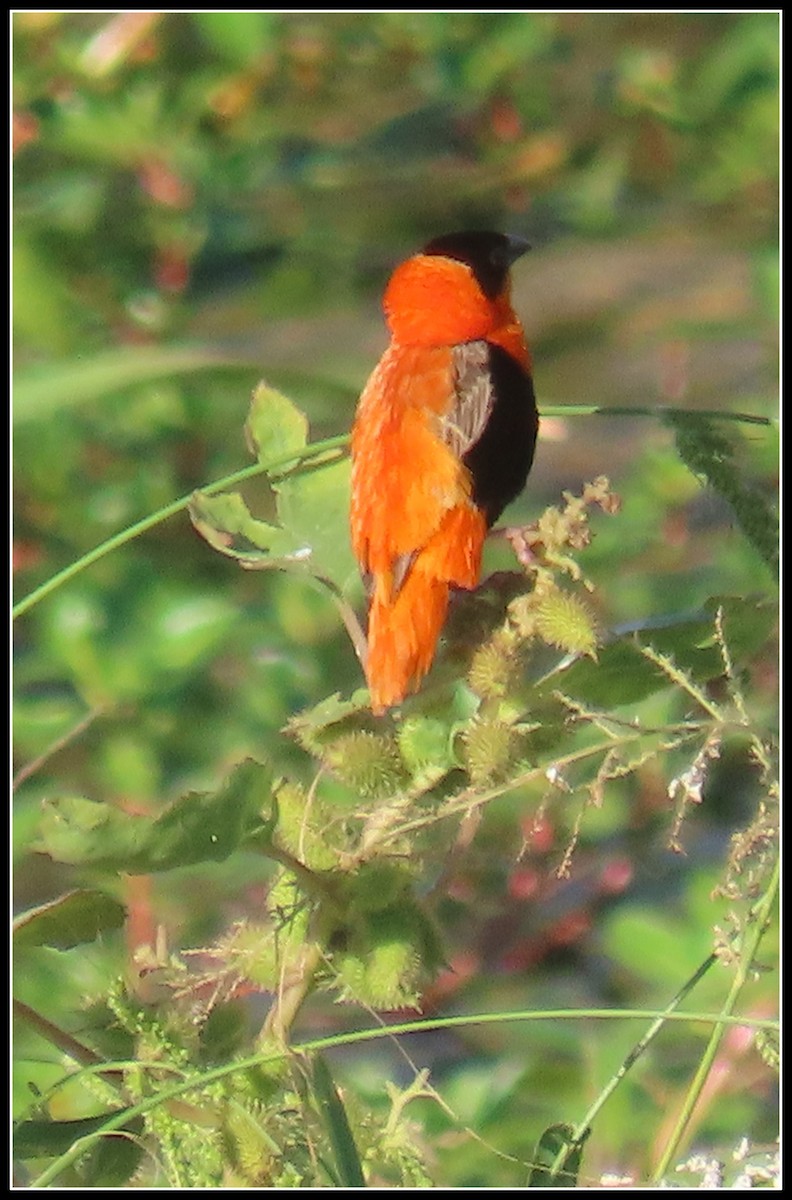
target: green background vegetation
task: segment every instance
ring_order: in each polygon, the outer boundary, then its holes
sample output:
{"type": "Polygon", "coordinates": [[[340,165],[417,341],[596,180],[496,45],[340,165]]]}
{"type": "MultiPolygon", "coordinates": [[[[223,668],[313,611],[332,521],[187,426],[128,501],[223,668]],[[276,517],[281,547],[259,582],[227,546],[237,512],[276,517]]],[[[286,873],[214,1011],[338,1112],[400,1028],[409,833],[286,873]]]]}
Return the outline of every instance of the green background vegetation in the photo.
{"type": "MultiPolygon", "coordinates": [[[[19,602],[108,537],[252,461],[242,433],[254,387],[262,377],[307,414],[312,442],[348,432],[360,389],[386,343],[378,301],[391,266],[436,234],[468,226],[524,233],[534,248],[515,268],[514,300],[532,347],[542,431],[529,487],[507,513],[510,524],[533,522],[566,491],[606,474],[624,503],[618,516],[592,516],[593,544],[578,555],[600,630],[674,619],[724,595],[750,598],[732,620],[743,654],[730,688],[714,680],[713,704],[744,697],[743,730],[724,737],[677,835],[671,786],[693,757],[650,758],[607,786],[601,807],[581,808],[535,780],[494,800],[468,843],[441,825],[415,889],[440,933],[444,968],[423,998],[426,1011],[468,1013],[583,1007],[663,1008],[714,946],[764,896],[773,840],[766,785],[754,752],[774,739],[777,658],[762,611],[773,611],[777,445],[773,424],[719,422],[709,443],[698,426],[686,451],[667,422],[645,413],[656,406],[777,416],[779,24],[777,13],[27,13],[14,16],[14,569],[19,602]],[[581,416],[557,410],[578,404],[620,409],[619,416],[581,416]],[[742,861],[733,838],[754,829],[742,861]],[[556,875],[573,843],[568,880],[556,875]]],[[[77,796],[150,818],[187,792],[213,794],[246,757],[309,788],[316,766],[283,727],[300,711],[361,687],[361,671],[332,599],[297,573],[241,570],[200,539],[182,510],[82,571],[26,609],[15,624],[16,904],[24,912],[76,888],[97,888],[123,910],[100,905],[100,938],[34,936],[20,946],[15,989],[23,1004],[90,1044],[88,1012],[163,929],[169,953],[215,946],[236,923],[261,919],[274,864],[251,849],[216,863],[182,858],[160,873],[134,876],[42,852],[41,801],[77,796]]],[[[404,1041],[404,1053],[385,1041],[337,1051],[331,1062],[359,1145],[376,1145],[367,1121],[389,1111],[385,1079],[407,1088],[425,1065],[440,1098],[415,1099],[368,1178],[442,1186],[525,1186],[535,1144],[548,1124],[579,1121],[643,1030],[642,1023],[575,1021],[461,1027],[404,1041]]],[[[606,1170],[650,1179],[702,1056],[707,1029],[674,1025],[608,1101],[586,1149],[580,1182],[595,1183],[606,1170]]],[[[776,1136],[773,1074],[743,1029],[725,1034],[685,1145],[726,1157],[744,1135],[761,1150],[776,1136]]],[[[15,1105],[20,1116],[63,1074],[63,1059],[40,1030],[20,1022],[15,1105]]],[[[337,486],[318,540],[350,602],[362,610],[337,486]]],[[[318,996],[306,1004],[295,1030],[304,1038],[373,1024],[371,1013],[318,996]]],[[[687,717],[691,696],[641,693],[641,719],[659,726],[687,717]]],[[[720,1011],[735,968],[719,962],[691,998],[695,1012],[720,1011]]],[[[772,971],[748,979],[739,1012],[770,1018],[777,986],[772,971]]],[[[62,1120],[92,1116],[89,1089],[77,1084],[58,1091],[46,1112],[62,1120]]],[[[274,494],[259,476],[239,488],[254,515],[274,519],[274,494]]],[[[178,1183],[165,1154],[132,1164],[148,1181],[178,1183]]],[[[333,1136],[333,1093],[319,1067],[310,1088],[333,1136]]],[[[102,1186],[129,1175],[95,1155],[81,1179],[102,1186]]],[[[493,541],[486,570],[514,568],[507,545],[493,541]]],[[[261,996],[250,995],[242,1024],[261,1024],[261,996]]],[[[103,1057],[129,1053],[104,1030],[103,1057]]],[[[288,1144],[288,1117],[267,1135],[288,1144]]],[[[773,965],[771,929],[761,964],[773,965]]],[[[54,1149],[21,1155],[45,1163],[54,1149]]]]}

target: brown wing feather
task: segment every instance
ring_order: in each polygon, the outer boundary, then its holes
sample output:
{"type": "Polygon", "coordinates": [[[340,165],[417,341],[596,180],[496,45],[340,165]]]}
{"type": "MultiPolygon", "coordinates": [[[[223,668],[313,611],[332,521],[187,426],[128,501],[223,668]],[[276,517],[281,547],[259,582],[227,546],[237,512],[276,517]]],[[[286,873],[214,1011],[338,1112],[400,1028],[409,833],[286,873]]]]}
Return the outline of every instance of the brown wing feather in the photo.
{"type": "Polygon", "coordinates": [[[454,377],[455,400],[451,408],[441,419],[441,433],[443,440],[460,460],[469,448],[478,440],[487,424],[495,401],[495,396],[490,369],[490,349],[487,341],[479,340],[455,346],[452,353],[454,377]]]}
{"type": "Polygon", "coordinates": [[[538,416],[530,373],[527,367],[501,346],[482,340],[456,346],[452,353],[455,401],[441,421],[441,437],[470,472],[473,502],[484,514],[490,528],[503,510],[522,490],[532,463],[538,428],[538,416]]]}

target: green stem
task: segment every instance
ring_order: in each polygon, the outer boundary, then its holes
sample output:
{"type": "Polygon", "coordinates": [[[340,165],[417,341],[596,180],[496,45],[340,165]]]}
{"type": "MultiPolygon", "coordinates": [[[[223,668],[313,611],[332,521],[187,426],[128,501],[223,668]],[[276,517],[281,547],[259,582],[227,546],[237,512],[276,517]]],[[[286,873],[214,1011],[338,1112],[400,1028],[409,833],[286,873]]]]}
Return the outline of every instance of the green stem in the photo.
{"type": "MultiPolygon", "coordinates": [[[[12,609],[12,620],[22,615],[47,596],[84,570],[110,553],[173,516],[187,509],[193,493],[165,505],[166,506],[110,538],[52,577],[21,600],[12,609]]],[[[342,435],[312,444],[299,453],[292,453],[270,463],[257,463],[237,471],[200,489],[207,494],[212,494],[261,474],[283,474],[285,468],[343,447],[348,443],[348,435],[342,435]]]]}
{"type": "Polygon", "coordinates": [[[287,1046],[289,1032],[304,1002],[313,989],[316,975],[323,962],[322,952],[318,943],[307,942],[300,949],[294,959],[286,962],[284,976],[280,982],[270,1010],[257,1040],[258,1047],[263,1051],[287,1046]]]}
{"type": "Polygon", "coordinates": [[[558,405],[543,406],[541,415],[554,417],[599,415],[603,416],[672,417],[677,416],[707,419],[719,419],[766,426],[775,425],[774,419],[754,414],[728,411],[691,409],[660,405],[644,407],[587,405],[583,404],[558,405]]]}
{"type": "Polygon", "coordinates": [[[622,1064],[574,1130],[569,1140],[559,1153],[551,1169],[550,1175],[555,1177],[563,1170],[570,1154],[584,1143],[594,1120],[621,1081],[646,1050],[666,1023],[668,1018],[718,960],[716,954],[712,953],[699,967],[673,998],[664,1012],[655,1019],[646,1032],[629,1053],[622,1064]]]}
{"type": "Polygon", "coordinates": [[[752,909],[747,918],[747,929],[734,979],[721,1011],[720,1018],[713,1029],[710,1038],[671,1135],[653,1175],[652,1183],[657,1184],[666,1174],[672,1161],[676,1156],[708,1077],[710,1073],[726,1028],[723,1018],[731,1017],[739,995],[745,984],[755,959],[759,945],[769,922],[771,912],[778,891],[780,874],[780,862],[777,858],[769,885],[763,897],[752,909]]]}
{"type": "MultiPolygon", "coordinates": [[[[519,1011],[504,1013],[467,1014],[413,1021],[342,1033],[294,1044],[291,1052],[307,1054],[339,1046],[355,1044],[414,1033],[479,1025],[581,1018],[610,1020],[662,1018],[670,1021],[720,1023],[757,1029],[778,1030],[778,1021],[760,1018],[715,1017],[706,1013],[664,1013],[626,1009],[561,1010],[536,1012],[519,1011]]],[[[214,1082],[246,1070],[283,1059],[290,1052],[284,1048],[261,1053],[207,1070],[200,1075],[170,1086],[108,1117],[101,1130],[74,1143],[70,1149],[49,1165],[29,1186],[39,1188],[48,1184],[77,1159],[98,1137],[118,1129],[126,1123],[185,1093],[198,1092],[214,1082]]]]}

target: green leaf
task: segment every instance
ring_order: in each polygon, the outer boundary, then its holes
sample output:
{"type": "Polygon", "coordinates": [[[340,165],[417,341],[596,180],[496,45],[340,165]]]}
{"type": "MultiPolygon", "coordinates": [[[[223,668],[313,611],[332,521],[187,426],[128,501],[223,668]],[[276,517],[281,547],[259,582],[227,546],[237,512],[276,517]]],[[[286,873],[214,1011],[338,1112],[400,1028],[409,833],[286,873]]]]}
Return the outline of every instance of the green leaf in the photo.
{"type": "Polygon", "coordinates": [[[253,517],[239,493],[222,493],[217,496],[196,492],[190,501],[189,514],[196,529],[213,548],[234,559],[243,567],[250,570],[275,569],[313,573],[313,547],[287,528],[266,523],[253,517]]]}
{"type": "Polygon", "coordinates": [[[189,515],[195,528],[213,548],[228,556],[239,560],[242,565],[252,567],[272,565],[271,547],[281,532],[278,527],[259,520],[253,517],[241,495],[235,492],[210,495],[196,490],[189,503],[189,515]]]}
{"type": "MultiPolygon", "coordinates": [[[[305,572],[331,582],[342,591],[359,578],[351,548],[348,531],[349,461],[338,459],[298,466],[270,481],[275,493],[279,525],[272,525],[254,518],[238,492],[217,495],[196,491],[188,508],[196,529],[212,546],[249,569],[278,568],[305,572]]],[[[254,392],[245,428],[248,444],[262,465],[287,463],[291,454],[298,458],[307,445],[308,423],[303,413],[281,393],[261,383],[254,392]]]]}
{"type": "Polygon", "coordinates": [[[306,569],[331,580],[342,590],[346,590],[360,575],[352,553],[348,525],[350,461],[345,459],[301,471],[274,485],[277,494],[279,520],[291,538],[295,554],[302,552],[306,569]]]}
{"type": "Polygon", "coordinates": [[[537,1144],[533,1157],[534,1166],[529,1177],[528,1187],[535,1188],[560,1187],[576,1187],[583,1147],[590,1131],[587,1130],[584,1136],[574,1141],[575,1129],[569,1124],[557,1124],[549,1127],[543,1132],[537,1144]],[[559,1167],[553,1169],[560,1156],[559,1167]]]}
{"type": "Polygon", "coordinates": [[[85,1187],[107,1189],[124,1187],[137,1169],[146,1150],[142,1138],[144,1127],[143,1119],[137,1119],[124,1129],[97,1136],[93,1144],[81,1158],[77,1167],[81,1179],[85,1187]]]}
{"type": "MultiPolygon", "coordinates": [[[[358,570],[351,551],[348,532],[349,461],[338,461],[306,468],[274,484],[280,525],[273,525],[253,517],[239,493],[208,494],[195,492],[189,504],[190,517],[196,529],[216,550],[237,560],[246,569],[282,569],[312,574],[330,580],[343,590],[358,580],[358,570]]],[[[282,449],[282,457],[289,452],[282,449]]]]}
{"type": "Polygon", "coordinates": [[[64,951],[80,944],[93,941],[101,934],[116,930],[123,925],[126,915],[125,907],[115,899],[96,890],[76,890],[18,916],[13,922],[13,942],[15,949],[43,945],[64,951]]]}
{"type": "Polygon", "coordinates": [[[330,737],[336,736],[339,731],[336,726],[356,728],[358,724],[354,719],[362,714],[367,718],[369,711],[367,690],[359,689],[350,700],[343,700],[338,692],[327,697],[316,705],[293,716],[286,727],[286,731],[296,737],[305,748],[312,752],[320,752],[330,737]]]}
{"type": "Polygon", "coordinates": [[[155,872],[202,862],[225,860],[259,829],[270,803],[271,773],[262,764],[247,760],[238,766],[222,787],[215,793],[190,793],[176,801],[157,817],[127,814],[116,808],[79,797],[63,797],[45,803],[40,829],[41,848],[57,861],[140,874],[155,872]]]}
{"type": "Polygon", "coordinates": [[[280,392],[261,382],[254,390],[245,427],[246,438],[251,451],[263,466],[283,459],[293,452],[297,453],[306,446],[308,434],[308,420],[296,405],[280,392]]]}
{"type": "Polygon", "coordinates": [[[344,1105],[336,1088],[326,1061],[319,1053],[313,1058],[313,1070],[312,1074],[313,1088],[318,1110],[324,1124],[332,1147],[335,1166],[340,1186],[347,1187],[367,1187],[361,1163],[344,1105]]]}
{"type": "MultiPolygon", "coordinates": [[[[107,1121],[118,1116],[118,1110],[112,1110],[101,1115],[71,1120],[54,1121],[41,1119],[22,1120],[15,1128],[13,1138],[15,1155],[21,1159],[51,1157],[65,1153],[80,1139],[100,1131],[107,1121]]],[[[139,1137],[143,1131],[143,1118],[133,1118],[124,1131],[139,1137]]]]}
{"type": "Polygon", "coordinates": [[[671,682],[661,669],[648,661],[641,653],[635,638],[631,636],[611,642],[600,650],[596,661],[583,657],[567,660],[537,684],[536,690],[541,696],[550,691],[557,691],[599,707],[615,707],[635,703],[658,691],[671,686],[671,682]]]}

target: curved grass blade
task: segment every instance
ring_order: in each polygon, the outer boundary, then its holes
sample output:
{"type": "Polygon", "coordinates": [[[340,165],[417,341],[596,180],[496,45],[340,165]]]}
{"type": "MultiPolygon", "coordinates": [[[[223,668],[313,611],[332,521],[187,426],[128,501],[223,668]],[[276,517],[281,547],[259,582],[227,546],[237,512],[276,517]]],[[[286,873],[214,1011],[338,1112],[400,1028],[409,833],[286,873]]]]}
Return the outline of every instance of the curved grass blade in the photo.
{"type": "Polygon", "coordinates": [[[336,1088],[325,1059],[317,1053],[313,1060],[312,1083],[318,1110],[332,1146],[335,1168],[342,1187],[366,1187],[361,1163],[344,1105],[336,1088]]]}

